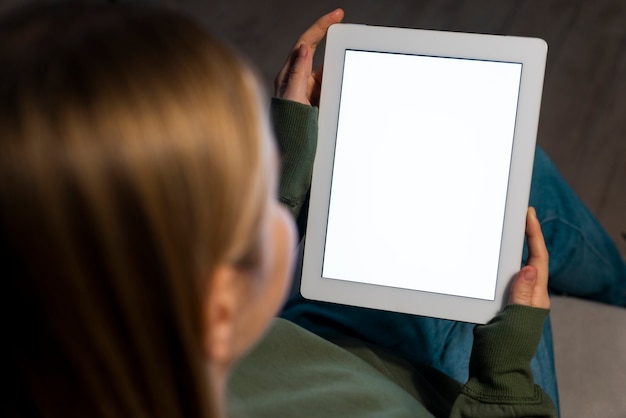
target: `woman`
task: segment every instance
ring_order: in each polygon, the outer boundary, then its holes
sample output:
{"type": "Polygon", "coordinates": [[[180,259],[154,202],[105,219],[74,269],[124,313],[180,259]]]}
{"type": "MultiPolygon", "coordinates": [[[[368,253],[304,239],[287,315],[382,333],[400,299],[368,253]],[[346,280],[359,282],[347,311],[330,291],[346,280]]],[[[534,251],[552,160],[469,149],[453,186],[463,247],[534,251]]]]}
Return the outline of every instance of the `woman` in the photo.
{"type": "MultiPolygon", "coordinates": [[[[5,357],[5,378],[12,382],[2,406],[1,416],[223,416],[225,382],[234,363],[260,338],[282,303],[286,292],[294,244],[292,220],[276,201],[276,157],[257,83],[245,64],[191,21],[169,12],[150,8],[76,4],[24,10],[0,22],[0,133],[0,230],[4,276],[3,324],[10,355],[5,357]]],[[[554,406],[529,375],[528,358],[515,359],[523,378],[512,385],[489,359],[494,348],[518,344],[532,357],[549,305],[547,290],[547,254],[537,219],[530,209],[527,223],[530,257],[511,289],[511,307],[490,326],[477,328],[477,353],[468,385],[456,394],[451,416],[484,416],[500,414],[554,416],[554,406]],[[520,388],[529,398],[502,399],[502,395],[520,388]]],[[[274,121],[281,121],[278,107],[307,106],[315,101],[317,79],[310,71],[312,53],[330,25],[344,16],[339,9],[321,18],[299,41],[277,80],[278,95],[291,101],[275,102],[274,121]]],[[[289,144],[282,142],[284,174],[298,163],[297,137],[289,144]]],[[[281,190],[306,187],[306,174],[283,175],[281,190]]],[[[305,345],[314,335],[292,324],[279,338],[300,337],[305,345]]],[[[277,345],[275,354],[285,353],[305,361],[297,346],[277,345]]],[[[395,412],[396,405],[382,405],[384,411],[395,412]]],[[[296,201],[291,212],[297,213],[301,205],[296,201]]],[[[258,347],[267,349],[270,338],[258,347]]],[[[333,354],[342,348],[331,344],[333,354]]],[[[290,375],[286,367],[277,374],[290,375]]]]}

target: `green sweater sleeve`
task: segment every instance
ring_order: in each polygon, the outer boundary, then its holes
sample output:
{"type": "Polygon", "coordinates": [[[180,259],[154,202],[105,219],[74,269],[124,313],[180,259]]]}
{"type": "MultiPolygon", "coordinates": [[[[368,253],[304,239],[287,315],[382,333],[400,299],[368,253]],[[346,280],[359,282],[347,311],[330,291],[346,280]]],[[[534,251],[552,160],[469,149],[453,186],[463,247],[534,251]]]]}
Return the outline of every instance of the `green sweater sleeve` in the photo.
{"type": "Polygon", "coordinates": [[[516,305],[508,305],[505,310],[486,325],[476,327],[474,333],[474,343],[470,363],[470,377],[453,406],[451,418],[479,417],[483,418],[498,417],[557,417],[557,412],[550,398],[535,384],[530,366],[530,362],[537,348],[548,310],[516,305]]]}
{"type": "Polygon", "coordinates": [[[295,102],[277,98],[273,98],[271,104],[271,117],[281,156],[281,162],[279,196],[279,200],[288,207],[293,216],[297,219],[306,202],[310,186],[317,141],[317,126],[318,109],[314,107],[305,105],[295,102]]]}

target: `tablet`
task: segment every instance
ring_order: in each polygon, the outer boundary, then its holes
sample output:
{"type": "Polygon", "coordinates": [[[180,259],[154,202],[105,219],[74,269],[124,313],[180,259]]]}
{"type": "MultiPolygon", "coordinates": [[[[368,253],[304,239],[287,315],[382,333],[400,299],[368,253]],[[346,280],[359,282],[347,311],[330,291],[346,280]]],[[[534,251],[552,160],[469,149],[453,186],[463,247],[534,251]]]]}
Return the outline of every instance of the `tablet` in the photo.
{"type": "Polygon", "coordinates": [[[484,324],[507,304],[509,284],[520,268],[547,48],[543,39],[339,24],[328,30],[320,106],[318,146],[314,166],[300,290],[307,299],[484,324]]]}

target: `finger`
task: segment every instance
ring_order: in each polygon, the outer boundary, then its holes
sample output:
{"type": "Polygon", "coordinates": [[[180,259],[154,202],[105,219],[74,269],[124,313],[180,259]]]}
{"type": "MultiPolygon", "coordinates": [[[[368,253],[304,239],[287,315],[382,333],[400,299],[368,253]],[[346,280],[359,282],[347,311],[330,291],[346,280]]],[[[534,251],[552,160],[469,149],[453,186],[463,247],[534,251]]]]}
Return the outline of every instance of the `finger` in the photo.
{"type": "Polygon", "coordinates": [[[516,276],[511,286],[509,297],[509,303],[514,304],[546,309],[550,309],[550,300],[546,285],[540,284],[538,271],[532,266],[525,266],[516,276]]]}
{"type": "Polygon", "coordinates": [[[305,104],[309,104],[308,93],[308,83],[311,75],[312,61],[312,53],[308,44],[302,44],[293,56],[293,60],[288,67],[289,68],[283,83],[283,90],[280,95],[280,97],[305,104]]]}
{"type": "Polygon", "coordinates": [[[309,99],[311,105],[314,106],[319,107],[320,103],[321,88],[322,82],[322,67],[319,67],[313,71],[310,78],[309,77],[307,92],[307,96],[309,99]]]}
{"type": "Polygon", "coordinates": [[[532,306],[533,296],[534,291],[537,280],[537,269],[531,266],[526,266],[516,276],[511,287],[509,301],[510,304],[514,304],[528,306],[532,306]]]}
{"type": "Polygon", "coordinates": [[[547,287],[548,283],[548,252],[544,240],[540,225],[535,212],[534,208],[530,207],[527,213],[526,224],[526,233],[529,249],[529,257],[526,265],[516,277],[511,287],[509,298],[510,303],[549,309],[550,305],[550,301],[547,287]]]}
{"type": "Polygon", "coordinates": [[[537,217],[535,209],[533,207],[529,207],[526,222],[526,233],[529,251],[529,255],[527,265],[531,265],[537,268],[538,272],[538,281],[547,288],[549,263],[549,256],[539,221],[537,217]]]}
{"type": "Polygon", "coordinates": [[[329,27],[333,24],[341,22],[344,16],[344,12],[340,7],[320,18],[299,37],[293,49],[296,50],[301,44],[306,43],[311,47],[312,53],[314,53],[317,46],[325,37],[329,27]]]}
{"type": "Polygon", "coordinates": [[[323,66],[320,66],[313,70],[312,75],[314,81],[320,85],[321,85],[322,81],[323,73],[323,66]]]}

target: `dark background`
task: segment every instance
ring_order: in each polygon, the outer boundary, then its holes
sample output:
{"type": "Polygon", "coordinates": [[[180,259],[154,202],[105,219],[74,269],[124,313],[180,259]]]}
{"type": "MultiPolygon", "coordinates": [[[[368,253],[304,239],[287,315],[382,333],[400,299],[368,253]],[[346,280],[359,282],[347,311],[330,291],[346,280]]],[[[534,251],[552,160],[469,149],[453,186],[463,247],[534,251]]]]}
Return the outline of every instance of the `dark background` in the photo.
{"type": "MultiPolygon", "coordinates": [[[[259,72],[270,92],[273,79],[298,35],[319,16],[337,7],[344,7],[347,22],[354,23],[541,37],[547,41],[549,49],[538,141],[558,166],[565,178],[606,228],[626,256],[626,240],[621,236],[626,230],[626,0],[616,0],[333,0],[303,1],[271,0],[143,0],[187,11],[227,39],[249,59],[259,72]]],[[[0,0],[0,12],[26,1],[0,0]]],[[[321,53],[316,60],[321,64],[321,53]]]]}

